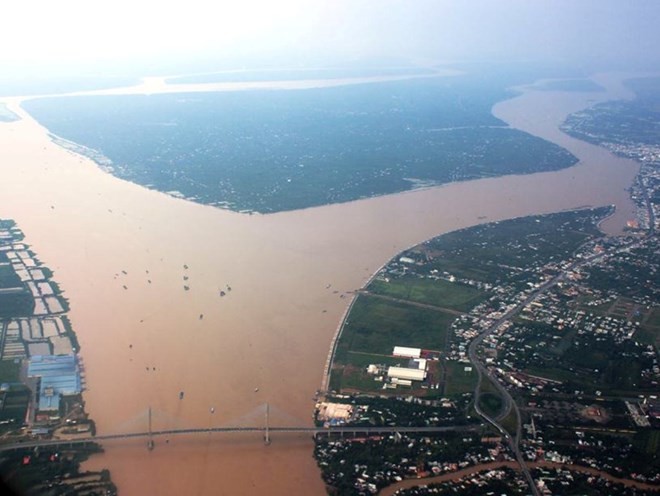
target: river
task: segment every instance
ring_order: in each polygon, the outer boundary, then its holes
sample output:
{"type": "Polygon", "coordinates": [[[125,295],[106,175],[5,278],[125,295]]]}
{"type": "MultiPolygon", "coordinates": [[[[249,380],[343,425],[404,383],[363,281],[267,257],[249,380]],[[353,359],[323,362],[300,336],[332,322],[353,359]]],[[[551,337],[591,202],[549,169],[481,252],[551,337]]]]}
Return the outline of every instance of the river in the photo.
{"type": "MultiPolygon", "coordinates": [[[[380,496],[393,496],[399,489],[407,489],[418,486],[451,481],[457,481],[471,476],[480,472],[486,472],[505,468],[513,470],[520,471],[520,467],[518,463],[513,461],[505,461],[503,462],[491,462],[462,469],[455,472],[448,473],[423,479],[407,479],[389,486],[379,493],[380,496]]],[[[609,473],[592,468],[573,464],[565,464],[546,461],[527,462],[530,469],[561,470],[568,470],[602,478],[616,484],[621,484],[629,488],[636,488],[644,491],[657,492],[658,488],[656,486],[629,479],[623,479],[613,476],[609,473]]]]}
{"type": "MultiPolygon", "coordinates": [[[[9,100],[10,107],[22,117],[20,121],[0,124],[0,218],[14,218],[71,303],[70,319],[79,338],[85,371],[86,407],[101,433],[146,430],[148,408],[152,407],[154,428],[263,423],[261,404],[271,404],[271,424],[312,423],[313,393],[319,388],[330,342],[353,291],[361,287],[382,264],[402,250],[441,233],[485,222],[580,207],[617,204],[617,212],[603,227],[609,232],[618,232],[634,212],[626,191],[638,170],[636,164],[560,134],[556,129],[563,117],[599,99],[627,97],[615,77],[601,81],[609,90],[605,93],[564,93],[527,90],[520,96],[495,105],[494,114],[514,126],[565,146],[581,160],[579,164],[563,171],[471,181],[347,203],[269,215],[246,215],[180,200],[116,178],[100,170],[92,161],[61,148],[50,141],[47,131],[9,100]]],[[[313,441],[305,436],[275,435],[271,446],[264,446],[259,435],[245,434],[176,437],[148,452],[143,441],[108,442],[105,453],[85,463],[89,468],[109,468],[121,494],[269,495],[323,494],[324,490],[312,453],[313,441]]]]}

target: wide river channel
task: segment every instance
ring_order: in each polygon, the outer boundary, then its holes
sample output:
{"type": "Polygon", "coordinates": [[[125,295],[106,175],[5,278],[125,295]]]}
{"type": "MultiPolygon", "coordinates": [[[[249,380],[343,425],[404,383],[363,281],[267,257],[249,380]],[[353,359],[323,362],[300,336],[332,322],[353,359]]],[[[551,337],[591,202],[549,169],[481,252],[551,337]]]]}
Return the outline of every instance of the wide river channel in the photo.
{"type": "MultiPolygon", "coordinates": [[[[10,100],[8,105],[23,118],[0,126],[0,217],[14,219],[43,263],[52,270],[72,308],[69,315],[80,342],[86,382],[86,408],[96,422],[99,434],[147,430],[147,411],[151,406],[154,428],[263,425],[263,403],[271,404],[271,425],[312,425],[313,395],[320,386],[330,343],[354,292],[384,263],[404,249],[445,232],[491,221],[588,206],[617,205],[617,213],[602,225],[608,233],[618,233],[635,212],[626,192],[639,168],[636,164],[562,134],[557,127],[567,115],[602,100],[631,97],[615,75],[596,78],[608,91],[587,93],[523,90],[521,95],[496,105],[492,112],[512,126],[557,143],[576,155],[581,163],[564,171],[470,181],[348,203],[268,215],[245,215],[185,201],[123,181],[103,172],[90,160],[59,147],[51,141],[46,130],[10,100]]],[[[108,468],[122,495],[171,495],[324,494],[324,488],[312,455],[313,443],[309,435],[274,434],[271,446],[264,446],[260,433],[246,434],[209,434],[158,440],[154,451],[147,451],[145,441],[115,441],[104,445],[105,453],[86,462],[88,468],[108,468]]]]}

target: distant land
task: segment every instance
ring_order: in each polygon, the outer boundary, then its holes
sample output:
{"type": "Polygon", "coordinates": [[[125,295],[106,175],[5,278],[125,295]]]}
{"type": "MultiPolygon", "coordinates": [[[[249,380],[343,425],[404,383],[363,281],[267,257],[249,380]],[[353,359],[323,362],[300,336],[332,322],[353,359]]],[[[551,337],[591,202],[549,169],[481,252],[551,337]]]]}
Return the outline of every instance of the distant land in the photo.
{"type": "Polygon", "coordinates": [[[656,146],[660,145],[660,78],[637,78],[626,81],[625,85],[635,92],[636,98],[630,101],[614,101],[601,103],[570,116],[561,129],[579,139],[603,146],[621,155],[632,158],[643,158],[639,156],[631,155],[623,148],[638,148],[645,145],[656,146]]]}
{"type": "Polygon", "coordinates": [[[594,82],[588,79],[563,79],[561,80],[553,80],[544,82],[535,86],[536,89],[548,91],[565,91],[588,92],[604,91],[604,88],[603,88],[594,82]]]}
{"type": "Polygon", "coordinates": [[[269,213],[348,201],[458,181],[512,174],[524,174],[563,169],[576,163],[577,159],[559,146],[511,128],[491,114],[492,105],[511,96],[509,80],[472,75],[437,77],[300,90],[258,90],[208,93],[107,96],[80,96],[27,100],[23,106],[66,145],[92,157],[108,171],[121,178],[180,197],[233,210],[269,213]]]}
{"type": "Polygon", "coordinates": [[[430,69],[411,67],[374,68],[355,67],[345,68],[275,69],[253,70],[231,70],[168,78],[165,80],[169,84],[198,84],[223,82],[270,81],[298,80],[303,79],[329,79],[395,76],[432,75],[435,71],[430,69]]]}
{"type": "Polygon", "coordinates": [[[659,216],[660,198],[660,77],[631,79],[624,83],[637,95],[634,100],[604,102],[569,116],[562,126],[562,130],[573,137],[601,146],[620,156],[638,161],[641,165],[640,173],[632,187],[631,196],[638,205],[639,213],[636,227],[654,229],[659,216]]]}
{"type": "Polygon", "coordinates": [[[90,76],[86,77],[82,76],[72,77],[28,78],[10,78],[5,76],[0,78],[0,96],[4,97],[9,96],[20,96],[43,95],[60,94],[83,91],[98,90],[117,87],[133,85],[139,83],[139,78],[126,76],[90,76]]]}

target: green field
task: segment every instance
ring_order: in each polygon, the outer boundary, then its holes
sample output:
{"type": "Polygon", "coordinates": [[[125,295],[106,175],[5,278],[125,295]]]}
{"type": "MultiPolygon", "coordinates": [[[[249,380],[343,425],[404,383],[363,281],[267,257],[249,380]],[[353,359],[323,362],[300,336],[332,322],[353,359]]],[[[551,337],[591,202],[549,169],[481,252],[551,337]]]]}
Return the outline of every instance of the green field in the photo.
{"type": "Polygon", "coordinates": [[[503,403],[502,399],[499,395],[492,393],[485,393],[480,395],[479,400],[479,405],[484,413],[489,416],[494,418],[499,414],[502,409],[503,403]]]}
{"type": "MultiPolygon", "coordinates": [[[[405,366],[407,359],[397,358],[390,356],[349,351],[341,362],[335,361],[335,365],[331,379],[330,389],[337,391],[349,389],[372,393],[381,392],[383,383],[374,380],[373,376],[366,373],[366,367],[370,364],[377,364],[389,366],[405,366]]],[[[470,364],[452,361],[440,360],[438,367],[439,375],[438,379],[442,388],[434,392],[443,396],[455,396],[473,392],[477,381],[477,374],[470,364]],[[466,371],[466,367],[472,370],[466,371]]],[[[408,390],[419,389],[418,384],[408,390]]]]}
{"type": "Polygon", "coordinates": [[[556,368],[548,367],[529,367],[523,371],[528,374],[556,381],[564,382],[569,381],[573,381],[576,379],[576,375],[565,369],[557,367],[556,368]]]}
{"type": "Polygon", "coordinates": [[[660,328],[651,327],[647,326],[641,326],[639,330],[635,335],[634,338],[638,341],[645,344],[652,344],[658,346],[660,345],[660,328]]]}
{"type": "Polygon", "coordinates": [[[657,306],[650,309],[646,315],[641,320],[640,328],[635,337],[636,340],[646,344],[652,344],[656,346],[660,346],[660,306],[657,306]]]}
{"type": "MultiPolygon", "coordinates": [[[[598,352],[593,353],[581,353],[585,358],[585,362],[592,365],[596,363],[603,364],[603,369],[596,373],[586,368],[582,370],[577,368],[573,371],[569,370],[566,365],[559,367],[529,367],[523,371],[528,374],[566,383],[574,384],[575,386],[590,389],[600,389],[605,395],[618,396],[635,396],[646,390],[638,384],[640,375],[641,367],[639,363],[633,359],[629,358],[614,359],[598,352]]],[[[561,364],[569,363],[569,357],[563,356],[559,360],[561,364]]],[[[652,393],[654,389],[645,389],[652,393]]]]}
{"type": "Polygon", "coordinates": [[[446,369],[444,393],[449,396],[466,393],[473,393],[476,386],[478,377],[476,371],[470,364],[453,361],[446,361],[442,363],[446,369]],[[470,367],[471,371],[465,371],[466,367],[470,367]]]}
{"type": "Polygon", "coordinates": [[[373,393],[382,389],[383,382],[376,382],[373,376],[367,374],[365,370],[348,366],[340,369],[333,373],[331,385],[330,386],[331,390],[345,392],[349,391],[369,392],[373,393]]]}
{"type": "Polygon", "coordinates": [[[651,456],[658,457],[660,453],[660,430],[655,429],[638,434],[635,439],[635,445],[641,452],[651,456]]]}
{"type": "Polygon", "coordinates": [[[440,311],[421,308],[403,303],[388,301],[365,295],[360,295],[354,305],[346,322],[336,354],[336,360],[342,363],[346,362],[349,351],[359,351],[378,354],[391,355],[393,349],[396,345],[436,350],[444,350],[448,327],[456,316],[440,311]]]}
{"type": "Polygon", "coordinates": [[[508,416],[504,418],[501,422],[502,427],[511,435],[515,435],[518,423],[516,414],[514,410],[512,409],[508,416]]]}
{"type": "Polygon", "coordinates": [[[366,369],[369,364],[376,364],[390,366],[401,366],[406,364],[408,360],[404,358],[399,358],[385,355],[351,351],[347,351],[344,359],[333,372],[331,388],[337,391],[347,389],[358,390],[364,392],[374,392],[382,389],[383,383],[375,381],[372,375],[367,374],[366,369]]]}
{"type": "Polygon", "coordinates": [[[390,280],[389,282],[379,279],[374,280],[367,288],[370,292],[404,300],[427,304],[463,312],[467,311],[481,302],[486,298],[486,293],[467,285],[458,283],[452,283],[445,280],[436,280],[411,276],[404,277],[390,280]]]}
{"type": "Polygon", "coordinates": [[[652,311],[652,312],[645,324],[646,325],[654,327],[660,329],[660,305],[659,307],[655,307],[652,311]]]}
{"type": "MultiPolygon", "coordinates": [[[[407,359],[391,357],[394,346],[404,346],[441,351],[445,346],[448,328],[455,316],[439,310],[430,309],[362,294],[357,299],[344,326],[334,359],[330,387],[334,390],[357,390],[365,392],[375,392],[382,389],[383,383],[374,381],[373,376],[368,375],[365,370],[369,364],[396,365],[406,365],[407,359]]],[[[415,385],[412,389],[417,389],[420,385],[415,385]]]]}

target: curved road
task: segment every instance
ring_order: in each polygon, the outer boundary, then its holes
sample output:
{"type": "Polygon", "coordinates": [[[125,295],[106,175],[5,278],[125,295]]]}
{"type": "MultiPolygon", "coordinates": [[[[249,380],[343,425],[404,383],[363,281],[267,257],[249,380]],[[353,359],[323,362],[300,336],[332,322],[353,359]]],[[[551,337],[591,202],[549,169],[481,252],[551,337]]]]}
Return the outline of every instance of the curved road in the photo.
{"type": "MultiPolygon", "coordinates": [[[[517,314],[526,306],[566,277],[567,273],[583,265],[603,257],[609,253],[605,251],[602,253],[574,261],[558,275],[545,282],[518,304],[509,310],[484,331],[472,340],[468,348],[468,357],[473,366],[477,369],[478,379],[474,394],[474,402],[476,413],[497,429],[507,440],[526,479],[532,492],[536,496],[540,495],[525,461],[520,451],[520,444],[522,427],[519,408],[509,392],[497,378],[493,376],[479,360],[476,352],[478,346],[502,324],[517,314]],[[484,376],[487,376],[500,394],[504,403],[503,411],[494,419],[481,410],[479,403],[481,388],[484,376]],[[509,415],[513,409],[516,417],[516,432],[512,438],[500,422],[509,415]]],[[[611,253],[633,247],[638,242],[633,242],[617,247],[611,253]]],[[[583,244],[576,252],[584,246],[583,244]]]]}

